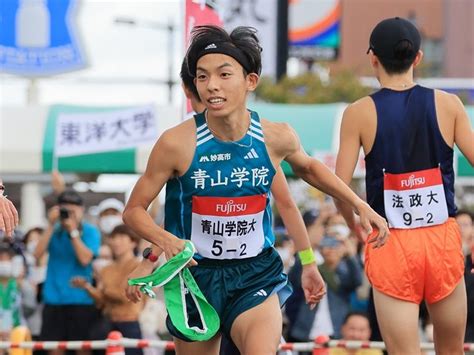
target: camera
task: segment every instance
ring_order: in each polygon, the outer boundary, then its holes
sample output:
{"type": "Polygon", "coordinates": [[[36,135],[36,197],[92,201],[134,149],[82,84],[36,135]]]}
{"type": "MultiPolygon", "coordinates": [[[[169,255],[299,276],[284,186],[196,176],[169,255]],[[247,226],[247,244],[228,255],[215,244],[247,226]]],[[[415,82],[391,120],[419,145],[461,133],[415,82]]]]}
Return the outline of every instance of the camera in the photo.
{"type": "Polygon", "coordinates": [[[59,215],[61,220],[68,219],[70,216],[69,210],[67,208],[63,207],[62,206],[59,210],[59,215]]]}

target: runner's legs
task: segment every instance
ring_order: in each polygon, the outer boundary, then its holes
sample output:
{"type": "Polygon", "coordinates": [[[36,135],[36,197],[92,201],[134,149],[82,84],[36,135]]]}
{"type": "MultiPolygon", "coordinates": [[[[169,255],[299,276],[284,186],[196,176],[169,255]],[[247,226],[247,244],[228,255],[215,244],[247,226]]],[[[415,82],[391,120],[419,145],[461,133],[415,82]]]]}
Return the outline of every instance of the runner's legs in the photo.
{"type": "Polygon", "coordinates": [[[414,355],[421,354],[420,349],[420,342],[418,328],[419,306],[418,304],[397,299],[384,294],[374,288],[374,300],[378,323],[381,331],[382,337],[386,345],[387,350],[390,355],[414,355]]]}
{"type": "Polygon", "coordinates": [[[282,316],[278,296],[274,294],[258,306],[252,308],[244,312],[237,317],[234,322],[231,329],[231,336],[236,345],[239,349],[242,355],[251,355],[255,354],[264,355],[274,355],[277,351],[280,342],[282,331],[282,316]]]}
{"type": "Polygon", "coordinates": [[[464,338],[466,326],[467,309],[466,290],[463,277],[460,282],[451,294],[442,300],[432,304],[426,304],[433,323],[434,331],[434,338],[436,353],[438,355],[447,355],[464,354],[463,347],[464,338]]]}

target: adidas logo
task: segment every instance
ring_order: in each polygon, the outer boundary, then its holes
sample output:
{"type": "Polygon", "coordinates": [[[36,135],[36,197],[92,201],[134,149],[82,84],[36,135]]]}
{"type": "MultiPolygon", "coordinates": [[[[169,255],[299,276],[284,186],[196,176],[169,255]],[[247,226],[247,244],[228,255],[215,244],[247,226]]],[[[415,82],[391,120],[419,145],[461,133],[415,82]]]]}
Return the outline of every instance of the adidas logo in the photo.
{"type": "Polygon", "coordinates": [[[206,50],[211,49],[215,49],[218,47],[213,43],[208,45],[203,49],[206,50]]]}
{"type": "Polygon", "coordinates": [[[259,158],[259,157],[257,153],[253,147],[244,157],[244,159],[254,159],[259,158]]]}
{"type": "Polygon", "coordinates": [[[266,297],[268,295],[266,291],[262,289],[258,291],[252,296],[259,296],[266,297]]]}
{"type": "Polygon", "coordinates": [[[201,156],[201,159],[200,157],[199,162],[209,162],[209,158],[206,156],[201,156]]]}

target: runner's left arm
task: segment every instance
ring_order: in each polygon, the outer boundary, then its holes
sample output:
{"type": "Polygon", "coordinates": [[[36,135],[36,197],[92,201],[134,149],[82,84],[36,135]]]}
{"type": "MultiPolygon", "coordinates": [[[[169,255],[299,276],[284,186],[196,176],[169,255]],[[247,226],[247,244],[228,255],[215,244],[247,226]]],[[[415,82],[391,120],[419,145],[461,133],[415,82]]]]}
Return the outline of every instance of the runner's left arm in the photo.
{"type": "MultiPolygon", "coordinates": [[[[312,250],[311,246],[306,228],[300,212],[290,193],[289,187],[281,167],[278,167],[271,187],[271,191],[274,197],[276,206],[282,218],[289,235],[295,245],[295,251],[312,250]]],[[[317,268],[316,262],[302,266],[301,280],[306,302],[313,308],[319,302],[326,292],[324,282],[317,268]]]]}
{"type": "Polygon", "coordinates": [[[374,248],[384,245],[389,234],[387,222],[372,209],[367,203],[362,200],[339,178],[327,168],[324,164],[313,158],[309,157],[303,149],[296,133],[287,125],[287,129],[279,134],[279,140],[275,143],[283,154],[283,158],[291,165],[295,174],[303,179],[309,184],[326,193],[346,204],[350,205],[355,212],[359,215],[361,224],[368,234],[372,232],[372,225],[377,228],[377,232],[373,239],[368,242],[375,242],[374,248]]]}

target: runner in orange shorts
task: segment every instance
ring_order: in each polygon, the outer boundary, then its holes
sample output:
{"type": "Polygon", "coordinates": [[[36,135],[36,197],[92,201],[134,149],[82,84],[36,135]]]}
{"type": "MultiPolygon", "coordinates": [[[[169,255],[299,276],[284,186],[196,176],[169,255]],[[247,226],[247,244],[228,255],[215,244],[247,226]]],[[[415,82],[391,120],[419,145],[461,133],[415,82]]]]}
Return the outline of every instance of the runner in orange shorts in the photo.
{"type": "MultiPolygon", "coordinates": [[[[370,235],[367,240],[365,266],[367,275],[374,288],[374,300],[381,333],[390,354],[420,354],[418,327],[419,304],[425,299],[434,327],[434,339],[437,354],[462,354],[466,319],[466,292],[463,278],[464,264],[459,230],[454,219],[456,210],[454,196],[453,145],[457,145],[470,163],[474,163],[474,135],[462,103],[455,95],[423,87],[414,83],[413,70],[422,59],[420,34],[414,25],[400,17],[381,21],[372,32],[368,51],[374,72],[381,86],[379,91],[352,104],[345,110],[341,128],[340,144],[335,173],[349,184],[352,178],[361,145],[365,153],[367,199],[370,206],[388,221],[391,233],[384,247],[372,247],[370,235]]],[[[338,207],[353,231],[358,230],[353,212],[339,202],[338,207]]]]}

